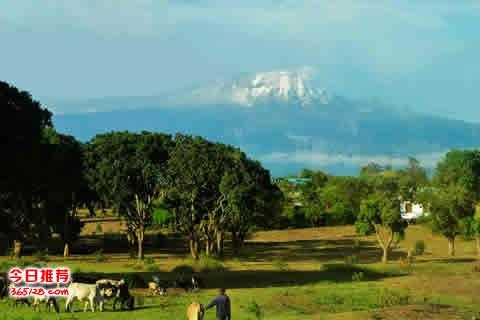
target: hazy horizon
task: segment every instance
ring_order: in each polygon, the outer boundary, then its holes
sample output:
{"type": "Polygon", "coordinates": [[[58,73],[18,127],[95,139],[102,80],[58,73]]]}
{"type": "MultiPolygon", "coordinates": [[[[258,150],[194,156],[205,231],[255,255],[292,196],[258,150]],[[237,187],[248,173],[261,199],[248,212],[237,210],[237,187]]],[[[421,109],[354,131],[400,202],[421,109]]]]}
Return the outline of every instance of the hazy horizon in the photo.
{"type": "Polygon", "coordinates": [[[480,29],[480,4],[473,1],[452,2],[444,1],[405,1],[401,3],[364,1],[241,1],[152,1],[142,0],[122,2],[104,0],[94,1],[23,1],[3,3],[0,13],[0,40],[2,44],[1,79],[29,91],[40,101],[122,96],[151,96],[244,73],[311,66],[316,69],[315,84],[335,94],[357,99],[377,99],[393,105],[404,106],[421,112],[471,121],[480,121],[479,95],[473,84],[480,82],[480,66],[477,61],[480,51],[480,44],[476,30],[480,29]]]}

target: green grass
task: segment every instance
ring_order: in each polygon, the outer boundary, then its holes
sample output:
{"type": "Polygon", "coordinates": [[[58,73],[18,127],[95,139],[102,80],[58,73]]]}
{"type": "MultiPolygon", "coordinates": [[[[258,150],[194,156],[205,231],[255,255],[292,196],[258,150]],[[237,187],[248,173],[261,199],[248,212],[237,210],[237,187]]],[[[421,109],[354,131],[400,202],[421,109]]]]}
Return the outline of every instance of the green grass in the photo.
{"type": "MultiPolygon", "coordinates": [[[[177,293],[164,297],[143,297],[147,289],[136,289],[131,292],[137,297],[137,308],[131,312],[112,312],[110,303],[103,315],[80,312],[84,309],[79,303],[75,304],[76,313],[72,314],[63,313],[64,302],[60,302],[62,311],[59,315],[42,312],[36,314],[26,307],[12,308],[7,300],[0,301],[0,320],[75,319],[138,320],[184,320],[187,306],[193,301],[208,303],[216,294],[216,288],[225,285],[232,300],[234,319],[245,320],[267,319],[284,320],[321,320],[414,319],[422,318],[443,320],[456,319],[469,319],[480,312],[480,273],[474,271],[476,262],[471,242],[460,240],[457,244],[458,256],[452,259],[443,254],[446,249],[444,239],[430,234],[419,226],[415,226],[407,231],[407,238],[395,252],[392,263],[385,265],[379,263],[380,253],[371,237],[358,237],[347,227],[265,232],[253,236],[255,242],[248,245],[243,255],[223,260],[203,257],[197,262],[180,252],[149,252],[144,264],[128,258],[128,254],[108,254],[106,249],[103,253],[106,259],[97,259],[96,255],[75,256],[66,260],[61,257],[49,255],[48,265],[67,265],[75,272],[86,274],[100,273],[102,277],[127,276],[142,284],[149,280],[154,273],[165,279],[172,279],[179,273],[199,272],[209,288],[194,294],[177,293]],[[428,251],[421,256],[407,269],[398,262],[415,242],[424,238],[427,245],[428,251]],[[355,254],[355,262],[350,259],[355,254]]],[[[7,257],[0,258],[0,268],[4,270],[13,265],[26,265],[39,260],[39,254],[16,262],[7,257]]],[[[205,320],[215,319],[213,310],[207,313],[205,320]]]]}

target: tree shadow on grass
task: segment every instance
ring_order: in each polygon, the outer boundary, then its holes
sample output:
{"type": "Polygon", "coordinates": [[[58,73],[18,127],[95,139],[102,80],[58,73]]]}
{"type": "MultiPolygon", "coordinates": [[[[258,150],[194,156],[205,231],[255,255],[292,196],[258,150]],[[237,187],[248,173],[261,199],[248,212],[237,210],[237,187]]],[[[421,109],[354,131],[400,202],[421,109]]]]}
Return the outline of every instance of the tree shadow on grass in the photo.
{"type": "MultiPolygon", "coordinates": [[[[346,257],[356,256],[359,263],[376,263],[380,261],[382,253],[376,242],[372,241],[357,241],[354,239],[337,239],[335,240],[302,240],[286,242],[248,242],[242,251],[240,257],[246,260],[261,262],[269,262],[275,259],[280,259],[285,262],[292,263],[299,261],[311,260],[315,260],[321,263],[336,261],[343,261],[346,257]]],[[[405,256],[402,252],[393,250],[389,256],[393,261],[405,256]]]]}
{"type": "Polygon", "coordinates": [[[450,258],[431,258],[427,260],[416,260],[415,263],[433,263],[431,262],[438,263],[452,264],[457,263],[470,263],[478,261],[478,259],[474,258],[461,257],[455,258],[457,257],[452,257],[450,258]]]}
{"type": "MultiPolygon", "coordinates": [[[[333,282],[337,283],[352,282],[352,278],[355,274],[362,273],[362,281],[377,281],[384,278],[399,277],[405,275],[400,272],[395,273],[391,272],[382,272],[354,265],[340,264],[329,264],[323,265],[322,269],[315,271],[277,270],[236,270],[232,271],[228,270],[213,272],[197,273],[203,280],[205,289],[224,287],[233,289],[250,288],[282,287],[289,286],[299,286],[324,282],[333,282]]],[[[146,288],[146,284],[152,280],[152,276],[154,275],[165,281],[174,281],[178,275],[172,272],[133,272],[131,273],[78,273],[74,275],[75,281],[89,283],[93,283],[97,280],[103,278],[119,279],[135,277],[134,288],[146,288]]]]}

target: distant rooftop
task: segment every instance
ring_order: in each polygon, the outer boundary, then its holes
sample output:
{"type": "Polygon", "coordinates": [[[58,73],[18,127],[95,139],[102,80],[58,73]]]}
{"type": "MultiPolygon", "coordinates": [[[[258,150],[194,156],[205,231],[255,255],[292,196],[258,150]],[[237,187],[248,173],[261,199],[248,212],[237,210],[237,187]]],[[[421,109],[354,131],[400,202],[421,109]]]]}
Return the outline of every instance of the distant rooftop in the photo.
{"type": "Polygon", "coordinates": [[[311,181],[311,178],[303,178],[292,177],[288,178],[280,178],[275,180],[278,181],[286,181],[292,184],[298,185],[302,185],[307,183],[311,181]]]}

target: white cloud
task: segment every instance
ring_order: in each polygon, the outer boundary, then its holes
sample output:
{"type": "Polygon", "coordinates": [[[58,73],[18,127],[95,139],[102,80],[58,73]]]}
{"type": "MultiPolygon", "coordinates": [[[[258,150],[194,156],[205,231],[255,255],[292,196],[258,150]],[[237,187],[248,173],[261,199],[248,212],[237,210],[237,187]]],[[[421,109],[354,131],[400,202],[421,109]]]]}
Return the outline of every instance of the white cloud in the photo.
{"type": "Polygon", "coordinates": [[[351,0],[321,1],[308,0],[302,1],[272,1],[262,2],[249,0],[237,1],[213,1],[103,0],[47,0],[43,1],[29,0],[20,0],[6,3],[6,10],[0,11],[0,20],[7,21],[2,27],[50,31],[69,29],[91,32],[104,37],[128,36],[133,37],[155,37],[160,38],[175,34],[182,37],[205,37],[213,42],[204,26],[208,24],[224,29],[269,40],[286,41],[299,50],[316,52],[319,59],[328,63],[338,55],[351,53],[359,64],[366,64],[379,72],[399,72],[422,65],[436,55],[445,54],[457,50],[461,44],[452,36],[445,41],[444,33],[454,23],[450,17],[478,12],[478,3],[462,2],[449,3],[441,1],[414,2],[368,1],[351,0]]]}
{"type": "MultiPolygon", "coordinates": [[[[260,157],[260,161],[271,164],[300,164],[308,166],[317,167],[342,164],[356,166],[362,166],[372,162],[382,165],[390,165],[394,167],[401,167],[408,164],[408,157],[402,157],[383,155],[356,155],[330,154],[318,152],[305,152],[283,153],[278,152],[265,155],[260,157]]],[[[443,152],[439,152],[412,155],[423,165],[428,168],[433,168],[440,159],[444,156],[447,151],[443,152]]]]}

